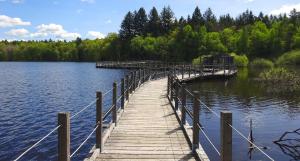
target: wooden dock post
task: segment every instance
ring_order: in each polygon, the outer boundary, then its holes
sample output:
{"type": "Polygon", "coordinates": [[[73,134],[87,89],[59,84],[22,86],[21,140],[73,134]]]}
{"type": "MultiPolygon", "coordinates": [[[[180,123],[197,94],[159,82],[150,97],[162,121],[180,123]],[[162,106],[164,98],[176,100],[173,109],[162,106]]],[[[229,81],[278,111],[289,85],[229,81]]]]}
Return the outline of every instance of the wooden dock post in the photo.
{"type": "Polygon", "coordinates": [[[103,149],[102,133],[102,129],[103,125],[102,120],[102,93],[100,92],[96,92],[96,99],[97,97],[96,106],[96,123],[98,126],[97,130],[96,131],[96,148],[99,148],[101,153],[103,149]]]}
{"type": "Polygon", "coordinates": [[[113,84],[113,94],[112,103],[113,107],[112,112],[112,122],[116,124],[115,125],[117,124],[117,84],[115,81],[113,84]]]}
{"type": "Polygon", "coordinates": [[[142,77],[142,81],[144,84],[145,80],[145,68],[143,68],[142,77]]]}
{"type": "Polygon", "coordinates": [[[136,87],[136,71],[134,71],[133,74],[133,91],[135,91],[136,87]]]}
{"type": "Polygon", "coordinates": [[[174,97],[175,104],[175,108],[176,112],[178,109],[178,105],[179,99],[178,100],[179,94],[178,95],[179,88],[179,84],[177,83],[180,83],[176,80],[174,81],[175,95],[175,99],[174,97]]]}
{"type": "Polygon", "coordinates": [[[221,139],[220,137],[221,145],[221,161],[232,161],[232,128],[228,125],[232,125],[232,113],[228,111],[222,111],[221,114],[221,118],[220,133],[221,139]]]}
{"type": "Polygon", "coordinates": [[[68,112],[64,113],[58,113],[58,125],[60,125],[60,127],[58,129],[58,161],[70,161],[70,113],[68,112]]]}
{"type": "Polygon", "coordinates": [[[182,65],[181,70],[182,75],[182,79],[184,79],[184,65],[182,65]]]}
{"type": "Polygon", "coordinates": [[[170,89],[171,95],[171,100],[174,99],[175,93],[174,88],[175,90],[174,85],[175,85],[174,82],[174,77],[175,76],[171,75],[170,84],[171,82],[170,87],[171,91],[170,89]]]}
{"type": "Polygon", "coordinates": [[[185,87],[185,83],[182,83],[181,86],[181,100],[182,104],[181,111],[181,124],[183,127],[186,123],[186,109],[185,111],[186,103],[186,94],[185,87]]]}
{"type": "Polygon", "coordinates": [[[190,79],[191,73],[191,66],[189,64],[188,70],[188,74],[190,79]]]}
{"type": "Polygon", "coordinates": [[[121,109],[124,109],[125,97],[125,81],[123,77],[121,80],[121,109]]]}
{"type": "Polygon", "coordinates": [[[169,98],[170,90],[170,74],[168,74],[167,83],[167,95],[169,98]]]}
{"type": "Polygon", "coordinates": [[[199,121],[199,106],[200,104],[198,98],[199,100],[199,91],[193,91],[194,96],[193,101],[193,142],[192,149],[194,153],[199,147],[199,125],[198,127],[199,121]]]}
{"type": "Polygon", "coordinates": [[[128,102],[129,98],[129,77],[130,76],[126,75],[126,82],[125,80],[126,84],[126,93],[125,91],[126,95],[126,99],[128,102]]]}
{"type": "Polygon", "coordinates": [[[134,81],[133,83],[134,79],[133,81],[134,76],[133,72],[131,72],[130,83],[130,93],[134,92],[133,91],[133,85],[134,81]]]}

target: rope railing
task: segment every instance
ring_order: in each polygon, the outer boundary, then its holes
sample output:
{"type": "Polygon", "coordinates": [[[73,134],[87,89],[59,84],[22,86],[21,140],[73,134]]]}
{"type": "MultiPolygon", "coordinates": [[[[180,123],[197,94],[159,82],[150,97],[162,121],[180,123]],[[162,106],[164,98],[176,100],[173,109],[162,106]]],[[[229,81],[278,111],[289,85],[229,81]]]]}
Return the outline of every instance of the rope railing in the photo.
{"type": "MultiPolygon", "coordinates": [[[[209,107],[197,97],[194,93],[190,91],[186,88],[181,85],[178,80],[179,80],[178,76],[175,73],[177,72],[173,72],[170,76],[169,74],[168,83],[168,93],[170,96],[170,100],[175,100],[175,105],[176,107],[176,102],[182,104],[182,102],[178,96],[176,96],[178,88],[175,88],[175,86],[177,86],[181,88],[181,89],[185,91],[184,93],[185,93],[192,97],[192,98],[200,103],[199,105],[206,108],[208,110],[212,113],[218,118],[222,120],[222,118],[217,112],[213,110],[209,107]]],[[[264,155],[269,159],[273,161],[275,160],[271,157],[258,146],[250,140],[241,132],[230,123],[225,122],[225,125],[229,127],[235,131],[235,132],[252,145],[256,148],[264,155]]],[[[205,132],[203,129],[204,128],[199,128],[205,137],[211,145],[219,155],[222,155],[205,132]]],[[[189,111],[185,105],[182,105],[183,109],[191,118],[193,120],[195,116],[189,111]]],[[[200,127],[202,127],[200,124],[199,122],[200,127]]]]}
{"type": "Polygon", "coordinates": [[[59,125],[57,126],[53,129],[47,134],[34,144],[31,146],[25,151],[14,160],[15,161],[17,161],[21,158],[32,149],[38,145],[38,144],[44,140],[58,129],[61,125],[59,125]]]}
{"type": "Polygon", "coordinates": [[[71,119],[75,117],[84,111],[89,107],[96,103],[96,101],[99,99],[96,99],[93,101],[88,105],[83,108],[72,116],[69,118],[71,119]]]}
{"type": "Polygon", "coordinates": [[[87,137],[77,148],[70,156],[71,159],[80,149],[90,138],[92,135],[96,130],[99,126],[98,124],[93,130],[87,137]]]}

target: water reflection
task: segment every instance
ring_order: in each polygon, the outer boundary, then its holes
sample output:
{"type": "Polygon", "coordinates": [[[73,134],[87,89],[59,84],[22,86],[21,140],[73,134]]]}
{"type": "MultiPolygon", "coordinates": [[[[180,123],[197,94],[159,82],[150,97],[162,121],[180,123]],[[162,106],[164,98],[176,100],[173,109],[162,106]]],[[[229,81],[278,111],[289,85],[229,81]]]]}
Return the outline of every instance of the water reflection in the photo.
{"type": "MultiPolygon", "coordinates": [[[[241,131],[245,136],[249,135],[249,139],[251,139],[251,135],[255,144],[276,160],[290,160],[291,156],[286,154],[278,145],[273,142],[275,140],[286,131],[290,129],[298,129],[300,120],[300,93],[268,93],[264,87],[256,80],[262,69],[245,68],[240,70],[237,76],[229,80],[212,80],[194,83],[189,85],[190,90],[196,90],[200,91],[201,100],[212,109],[217,112],[224,110],[229,110],[233,112],[233,125],[241,131]]],[[[247,141],[235,134],[233,134],[233,160],[245,161],[250,160],[268,160],[263,154],[247,141]]],[[[200,121],[206,129],[209,136],[213,138],[214,142],[219,146],[219,119],[203,108],[200,113],[200,121]]],[[[210,145],[206,143],[205,139],[202,139],[202,143],[211,160],[219,160],[210,145]]],[[[295,69],[296,73],[300,74],[300,69],[295,69]]],[[[300,146],[298,142],[298,147],[300,146]]]]}
{"type": "Polygon", "coordinates": [[[279,146],[283,153],[290,156],[295,160],[300,160],[300,128],[293,131],[288,131],[284,133],[283,134],[278,140],[274,141],[275,144],[279,146]]]}

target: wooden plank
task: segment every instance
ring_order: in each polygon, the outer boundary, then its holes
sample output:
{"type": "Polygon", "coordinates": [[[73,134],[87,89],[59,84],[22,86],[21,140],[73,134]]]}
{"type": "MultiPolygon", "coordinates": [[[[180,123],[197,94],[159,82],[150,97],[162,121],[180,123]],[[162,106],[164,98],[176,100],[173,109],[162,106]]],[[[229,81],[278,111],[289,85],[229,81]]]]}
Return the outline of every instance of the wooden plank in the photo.
{"type": "Polygon", "coordinates": [[[173,110],[165,96],[167,86],[166,79],[161,79],[159,80],[151,81],[136,89],[134,94],[130,95],[130,102],[126,104],[125,110],[123,111],[122,116],[119,118],[118,125],[114,127],[106,141],[102,152],[94,160],[100,161],[101,160],[124,160],[124,161],[144,160],[195,160],[191,150],[173,110]]]}

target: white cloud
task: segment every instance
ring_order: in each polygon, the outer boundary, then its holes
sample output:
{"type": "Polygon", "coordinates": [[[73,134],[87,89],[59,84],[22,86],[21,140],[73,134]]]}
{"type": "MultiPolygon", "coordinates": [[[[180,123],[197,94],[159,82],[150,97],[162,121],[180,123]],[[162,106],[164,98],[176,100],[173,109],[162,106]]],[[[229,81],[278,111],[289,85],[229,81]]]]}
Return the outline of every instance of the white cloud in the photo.
{"type": "Polygon", "coordinates": [[[100,39],[105,38],[105,35],[103,33],[95,31],[88,31],[87,37],[92,38],[90,39],[95,39],[99,38],[100,39]]]}
{"type": "Polygon", "coordinates": [[[4,15],[0,15],[0,28],[8,27],[19,26],[26,26],[31,25],[31,22],[26,22],[22,20],[19,18],[14,18],[4,15]]]}
{"type": "Polygon", "coordinates": [[[5,33],[7,35],[17,37],[26,37],[29,33],[29,31],[23,28],[21,29],[12,29],[9,31],[5,33]]]}
{"type": "Polygon", "coordinates": [[[294,8],[298,11],[300,11],[300,3],[296,4],[286,4],[281,6],[280,8],[272,10],[270,13],[270,14],[275,15],[283,14],[284,13],[289,14],[291,10],[295,9],[294,8]]]}
{"type": "Polygon", "coordinates": [[[96,1],[94,0],[79,0],[82,2],[90,3],[94,3],[96,1]]]}
{"type": "Polygon", "coordinates": [[[75,33],[69,32],[65,30],[64,29],[62,25],[56,24],[42,24],[38,26],[37,27],[37,32],[31,34],[31,37],[42,37],[51,36],[55,36],[55,38],[60,39],[65,39],[72,40],[82,36],[78,33],[75,33]]]}
{"type": "Polygon", "coordinates": [[[106,19],[105,24],[109,24],[113,22],[111,20],[107,20],[106,19]]]}

